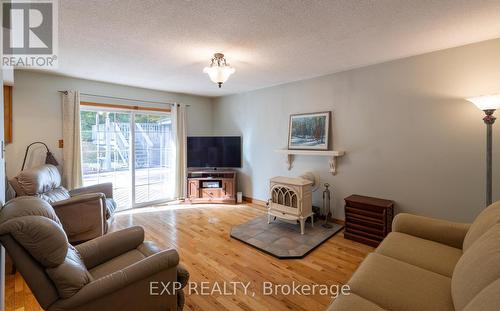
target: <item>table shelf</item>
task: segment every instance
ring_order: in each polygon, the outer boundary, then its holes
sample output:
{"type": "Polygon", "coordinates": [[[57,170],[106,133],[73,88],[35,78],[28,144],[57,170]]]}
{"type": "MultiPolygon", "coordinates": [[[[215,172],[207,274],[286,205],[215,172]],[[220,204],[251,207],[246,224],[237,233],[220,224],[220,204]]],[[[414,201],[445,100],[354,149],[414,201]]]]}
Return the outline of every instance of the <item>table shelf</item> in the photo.
{"type": "Polygon", "coordinates": [[[304,156],[321,156],[329,158],[329,170],[334,176],[337,172],[337,158],[345,155],[345,151],[325,150],[304,150],[282,149],[277,149],[276,152],[286,155],[286,164],[289,171],[293,166],[294,157],[297,155],[304,156]]]}

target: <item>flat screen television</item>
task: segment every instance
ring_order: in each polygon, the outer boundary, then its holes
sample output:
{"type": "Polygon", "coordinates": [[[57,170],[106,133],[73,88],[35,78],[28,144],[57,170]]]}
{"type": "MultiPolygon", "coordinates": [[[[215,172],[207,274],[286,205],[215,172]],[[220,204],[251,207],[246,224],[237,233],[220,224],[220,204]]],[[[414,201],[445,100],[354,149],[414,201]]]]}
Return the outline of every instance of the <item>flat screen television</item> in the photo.
{"type": "Polygon", "coordinates": [[[241,168],[241,136],[187,136],[187,168],[241,168]]]}

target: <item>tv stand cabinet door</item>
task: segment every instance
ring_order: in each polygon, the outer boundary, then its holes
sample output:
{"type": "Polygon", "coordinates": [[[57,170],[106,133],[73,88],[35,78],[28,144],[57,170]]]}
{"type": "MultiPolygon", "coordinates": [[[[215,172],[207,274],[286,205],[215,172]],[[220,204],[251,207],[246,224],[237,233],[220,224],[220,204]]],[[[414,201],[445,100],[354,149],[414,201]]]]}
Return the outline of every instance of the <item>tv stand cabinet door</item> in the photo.
{"type": "Polygon", "coordinates": [[[232,180],[223,180],[222,184],[223,188],[223,194],[228,198],[234,198],[235,194],[234,187],[234,181],[232,180]]]}
{"type": "Polygon", "coordinates": [[[199,192],[199,181],[197,180],[189,180],[188,183],[188,197],[191,198],[198,198],[200,197],[199,192]]]}

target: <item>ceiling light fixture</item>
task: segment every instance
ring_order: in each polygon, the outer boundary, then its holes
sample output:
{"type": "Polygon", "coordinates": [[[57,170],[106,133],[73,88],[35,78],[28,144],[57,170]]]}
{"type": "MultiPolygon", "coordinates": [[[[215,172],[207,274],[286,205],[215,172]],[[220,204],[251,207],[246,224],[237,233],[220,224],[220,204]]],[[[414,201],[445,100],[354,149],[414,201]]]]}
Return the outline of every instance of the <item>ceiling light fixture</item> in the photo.
{"type": "Polygon", "coordinates": [[[229,65],[224,57],[224,54],[220,53],[215,53],[213,58],[212,58],[210,66],[204,68],[203,72],[208,74],[212,82],[217,83],[220,89],[222,84],[226,82],[231,74],[235,73],[235,69],[229,65]]]}

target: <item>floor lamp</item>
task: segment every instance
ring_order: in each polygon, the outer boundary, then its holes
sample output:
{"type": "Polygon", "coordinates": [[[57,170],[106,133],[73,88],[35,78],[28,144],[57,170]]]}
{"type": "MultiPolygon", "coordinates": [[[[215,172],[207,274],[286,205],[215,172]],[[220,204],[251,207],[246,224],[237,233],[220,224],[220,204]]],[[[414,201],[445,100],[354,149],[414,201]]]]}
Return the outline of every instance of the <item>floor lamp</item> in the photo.
{"type": "Polygon", "coordinates": [[[486,115],[483,120],[486,125],[486,206],[489,206],[492,202],[492,126],[496,119],[493,115],[496,109],[500,108],[500,93],[493,95],[482,96],[466,99],[476,105],[480,109],[484,111],[486,115]]]}
{"type": "Polygon", "coordinates": [[[46,149],[46,153],[45,164],[51,164],[55,166],[58,166],[59,164],[58,162],[50,151],[48,147],[45,143],[37,141],[28,145],[26,149],[22,166],[21,171],[23,171],[25,167],[27,158],[30,148],[34,145],[38,144],[42,144],[46,149]]]}

